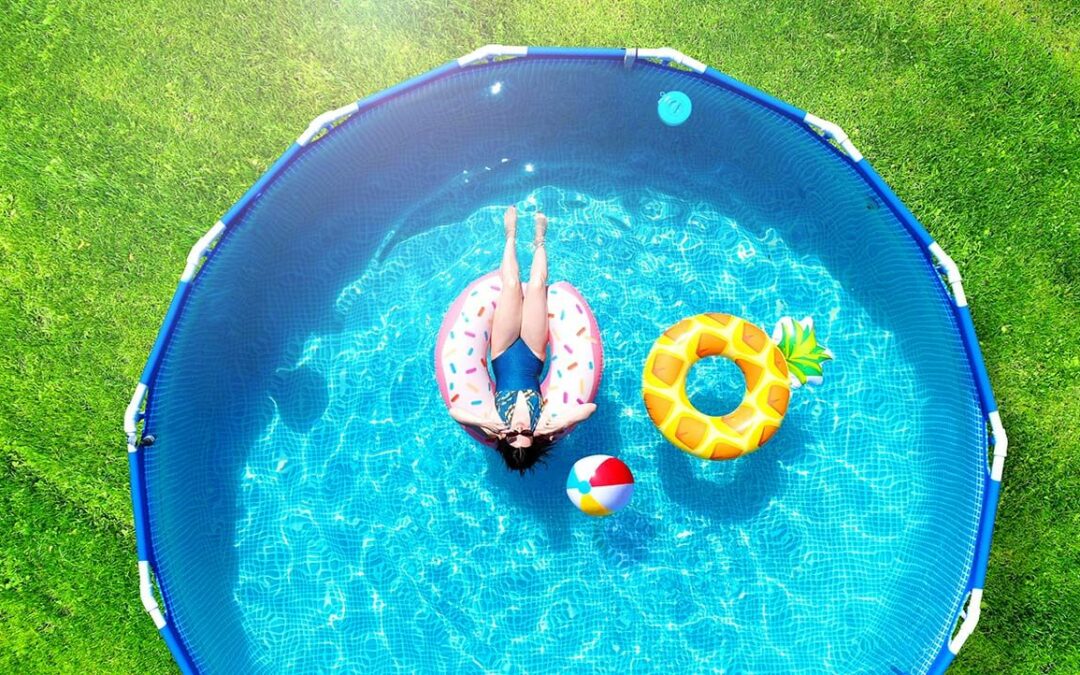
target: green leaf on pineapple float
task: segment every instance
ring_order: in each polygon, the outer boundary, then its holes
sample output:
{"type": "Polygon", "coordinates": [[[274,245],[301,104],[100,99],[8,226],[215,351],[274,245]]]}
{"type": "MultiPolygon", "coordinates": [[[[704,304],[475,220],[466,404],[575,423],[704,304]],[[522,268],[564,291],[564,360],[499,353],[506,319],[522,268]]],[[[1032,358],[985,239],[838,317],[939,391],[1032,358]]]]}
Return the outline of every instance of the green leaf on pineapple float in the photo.
{"type": "Polygon", "coordinates": [[[774,329],[772,337],[782,352],[788,364],[790,384],[794,390],[806,384],[820,384],[823,377],[823,362],[833,359],[833,354],[826,348],[817,342],[812,317],[807,317],[797,323],[792,317],[785,317],[779,321],[774,329]]]}

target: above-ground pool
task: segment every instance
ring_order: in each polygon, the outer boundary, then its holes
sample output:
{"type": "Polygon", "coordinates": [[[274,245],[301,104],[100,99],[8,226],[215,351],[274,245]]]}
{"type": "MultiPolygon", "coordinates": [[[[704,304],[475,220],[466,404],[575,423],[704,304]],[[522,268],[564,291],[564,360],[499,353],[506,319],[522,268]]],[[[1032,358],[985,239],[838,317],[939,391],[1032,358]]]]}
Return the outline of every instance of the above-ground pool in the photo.
{"type": "MultiPolygon", "coordinates": [[[[126,417],[143,600],[184,671],[546,672],[919,673],[944,670],[977,621],[1005,443],[955,266],[893,195],[838,127],[747,87],[672,50],[587,50],[490,47],[318,120],[196,246],[126,417]],[[596,414],[556,447],[547,464],[522,477],[507,471],[493,451],[475,442],[447,415],[436,384],[433,355],[442,315],[468,283],[499,265],[502,211],[512,203],[524,214],[522,241],[528,240],[534,210],[548,213],[551,280],[569,280],[587,299],[598,318],[606,360],[596,414]],[[782,316],[814,316],[819,339],[834,352],[823,383],[794,394],[784,426],[764,448],[738,460],[708,463],[678,451],[655,430],[641,400],[642,367],[654,339],[680,318],[708,311],[730,313],[769,328],[782,316]],[[582,516],[563,493],[574,460],[597,452],[622,458],[636,474],[636,492],[628,507],[603,520],[582,516]],[[677,90],[693,105],[688,120],[661,120],[657,103],[677,90]]],[[[730,362],[709,358],[693,368],[690,397],[706,413],[722,414],[739,400],[742,377],[730,362]]]]}

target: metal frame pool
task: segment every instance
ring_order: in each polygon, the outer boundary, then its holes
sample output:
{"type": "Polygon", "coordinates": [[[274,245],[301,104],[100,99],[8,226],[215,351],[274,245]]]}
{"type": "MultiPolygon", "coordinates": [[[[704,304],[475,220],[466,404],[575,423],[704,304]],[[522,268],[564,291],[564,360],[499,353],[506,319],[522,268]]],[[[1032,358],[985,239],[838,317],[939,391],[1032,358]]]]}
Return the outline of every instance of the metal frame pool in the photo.
{"type": "Polygon", "coordinates": [[[178,285],[124,417],[138,558],[140,596],[145,610],[150,615],[182,672],[197,673],[188,649],[167,617],[168,599],[162,592],[162,604],[157,600],[152,579],[154,556],[148,530],[143,443],[140,426],[160,362],[189,296],[192,284],[204,261],[213,255],[216,244],[229,234],[230,228],[282,172],[314,143],[352,115],[459,70],[496,60],[582,58],[622,61],[628,69],[638,60],[646,60],[688,71],[686,75],[700,77],[797,122],[848,163],[860,175],[902,223],[951,292],[953,312],[976,383],[982,410],[988,429],[993,459],[988,471],[975,554],[966,587],[968,599],[957,618],[959,627],[940,649],[928,672],[941,673],[947,668],[975,628],[979,618],[994,523],[1008,443],[979,346],[957,266],[878,175],[839,126],[757,90],[673,49],[531,47],[487,45],[430,71],[358,101],[319,115],[284,153],[191,249],[178,285]]]}

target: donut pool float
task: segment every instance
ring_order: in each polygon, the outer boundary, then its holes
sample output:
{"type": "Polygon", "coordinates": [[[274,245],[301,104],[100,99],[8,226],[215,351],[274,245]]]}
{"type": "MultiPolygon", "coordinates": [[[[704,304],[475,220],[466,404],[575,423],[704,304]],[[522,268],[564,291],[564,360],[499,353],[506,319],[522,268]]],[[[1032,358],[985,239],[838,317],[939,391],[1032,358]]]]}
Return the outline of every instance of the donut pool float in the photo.
{"type": "MultiPolygon", "coordinates": [[[[447,408],[464,407],[477,411],[494,410],[494,384],[488,369],[488,355],[493,318],[502,286],[498,272],[494,271],[472,282],[455,300],[446,314],[438,335],[435,351],[435,371],[441,395],[447,408]]],[[[564,281],[548,286],[548,334],[549,354],[545,363],[547,373],[541,384],[541,394],[545,407],[550,401],[565,405],[592,403],[598,390],[603,368],[602,344],[596,319],[590,307],[575,287],[564,281]]],[[[485,445],[495,444],[474,428],[462,425],[470,435],[485,445]]],[[[551,414],[557,419],[558,411],[551,414]]]]}
{"type": "Polygon", "coordinates": [[[680,449],[699,458],[717,460],[733,459],[758,449],[777,432],[787,411],[792,386],[797,387],[808,382],[821,382],[821,362],[832,358],[831,352],[816,343],[810,318],[798,323],[786,318],[778,324],[772,340],[761,328],[741,318],[722,313],[703,313],[680,321],[667,329],[653,345],[647,358],[643,374],[643,397],[650,418],[667,440],[680,449]],[[690,402],[686,390],[686,380],[690,369],[701,357],[718,356],[734,361],[747,381],[744,395],[736,410],[721,416],[704,415],[690,402]]]}

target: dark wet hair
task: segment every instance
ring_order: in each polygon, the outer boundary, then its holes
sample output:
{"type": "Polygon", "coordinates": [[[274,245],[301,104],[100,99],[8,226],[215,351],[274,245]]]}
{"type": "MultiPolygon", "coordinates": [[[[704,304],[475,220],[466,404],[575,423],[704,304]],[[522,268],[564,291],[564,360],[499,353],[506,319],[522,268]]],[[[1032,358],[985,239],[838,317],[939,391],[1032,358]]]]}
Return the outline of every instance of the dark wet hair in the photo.
{"type": "Polygon", "coordinates": [[[508,469],[523,474],[528,470],[532,470],[537,462],[542,462],[544,457],[550,452],[553,442],[550,438],[542,437],[533,437],[533,443],[528,447],[515,447],[504,439],[498,439],[495,448],[506,464],[508,469]]]}

